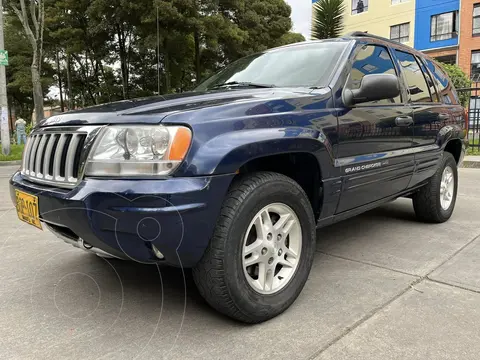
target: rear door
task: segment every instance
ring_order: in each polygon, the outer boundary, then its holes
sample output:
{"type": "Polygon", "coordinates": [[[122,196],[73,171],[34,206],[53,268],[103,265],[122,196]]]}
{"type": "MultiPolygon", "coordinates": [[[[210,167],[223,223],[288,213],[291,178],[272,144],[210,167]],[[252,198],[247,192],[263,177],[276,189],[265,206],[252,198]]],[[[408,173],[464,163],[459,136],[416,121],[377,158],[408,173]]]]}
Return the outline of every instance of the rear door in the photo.
{"type": "Polygon", "coordinates": [[[405,81],[407,84],[410,96],[409,104],[412,108],[414,121],[413,140],[413,150],[415,154],[415,171],[410,186],[414,186],[419,183],[431,177],[435,172],[442,155],[441,149],[437,140],[438,134],[440,129],[447,124],[451,123],[453,115],[451,107],[447,104],[444,104],[435,87],[433,78],[427,69],[423,60],[413,54],[404,51],[396,50],[396,56],[401,66],[405,81]]]}
{"type": "MultiPolygon", "coordinates": [[[[412,145],[413,129],[412,109],[407,103],[406,92],[394,99],[358,104],[351,108],[347,108],[338,115],[339,125],[339,143],[337,155],[337,165],[341,166],[343,178],[343,188],[341,198],[337,209],[337,213],[345,211],[384,198],[402,191],[407,187],[413,173],[414,161],[414,155],[408,152],[412,145]]],[[[381,44],[359,44],[351,56],[351,65],[345,87],[349,89],[358,89],[364,76],[368,74],[391,74],[399,76],[399,69],[395,65],[389,49],[381,44]]]]}
{"type": "MultiPolygon", "coordinates": [[[[431,159],[435,161],[437,166],[442,156],[442,152],[443,144],[446,138],[457,131],[463,133],[466,125],[465,110],[461,105],[456,91],[443,69],[437,64],[431,60],[426,58],[421,59],[426,68],[429,76],[433,81],[435,85],[439,100],[440,101],[436,107],[438,118],[435,128],[438,129],[436,133],[429,133],[430,143],[433,139],[433,146],[425,151],[416,154],[417,171],[412,179],[412,184],[414,185],[431,177],[435,172],[438,167],[430,168],[421,165],[426,164],[426,160],[431,159]],[[452,126],[456,128],[456,131],[452,131],[452,126]]],[[[418,129],[413,138],[422,137],[422,129],[418,129]]],[[[462,135],[458,134],[459,138],[462,135]]]]}

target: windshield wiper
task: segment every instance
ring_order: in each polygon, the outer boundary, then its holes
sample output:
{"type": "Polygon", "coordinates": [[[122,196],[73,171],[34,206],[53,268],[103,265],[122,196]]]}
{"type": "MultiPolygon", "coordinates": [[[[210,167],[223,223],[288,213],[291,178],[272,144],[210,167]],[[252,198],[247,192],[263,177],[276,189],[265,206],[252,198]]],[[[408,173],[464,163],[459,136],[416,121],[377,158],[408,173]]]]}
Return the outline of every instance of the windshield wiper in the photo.
{"type": "Polygon", "coordinates": [[[216,85],[211,88],[211,89],[215,89],[219,88],[232,86],[233,87],[246,87],[265,88],[273,88],[276,86],[272,84],[262,84],[250,82],[243,82],[231,81],[225,83],[216,85]]]}

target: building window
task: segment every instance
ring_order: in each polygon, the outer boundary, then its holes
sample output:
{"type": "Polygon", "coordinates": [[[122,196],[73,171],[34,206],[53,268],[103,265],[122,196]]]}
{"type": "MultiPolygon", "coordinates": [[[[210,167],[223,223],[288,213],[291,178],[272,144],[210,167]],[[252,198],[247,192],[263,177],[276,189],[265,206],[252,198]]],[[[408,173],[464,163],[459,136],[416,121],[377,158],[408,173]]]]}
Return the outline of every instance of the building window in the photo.
{"type": "Polygon", "coordinates": [[[480,3],[474,5],[473,14],[473,35],[480,35],[480,3]]]}
{"type": "Polygon", "coordinates": [[[368,11],[368,4],[369,0],[352,0],[352,14],[359,14],[368,11]]]}
{"type": "Polygon", "coordinates": [[[431,17],[431,41],[436,41],[450,39],[458,36],[458,12],[454,12],[444,13],[443,14],[435,15],[431,17]]]}
{"type": "Polygon", "coordinates": [[[403,3],[410,1],[411,0],[391,0],[391,4],[393,5],[403,3]]]}
{"type": "Polygon", "coordinates": [[[452,54],[454,55],[450,55],[438,56],[434,58],[439,62],[446,64],[455,65],[456,63],[456,54],[452,54]]]}
{"type": "Polygon", "coordinates": [[[476,82],[478,82],[480,78],[480,51],[472,51],[471,58],[471,79],[476,82]]]}
{"type": "Polygon", "coordinates": [[[403,24],[395,25],[390,27],[390,39],[398,42],[403,43],[408,42],[409,40],[410,23],[405,23],[403,24]]]}

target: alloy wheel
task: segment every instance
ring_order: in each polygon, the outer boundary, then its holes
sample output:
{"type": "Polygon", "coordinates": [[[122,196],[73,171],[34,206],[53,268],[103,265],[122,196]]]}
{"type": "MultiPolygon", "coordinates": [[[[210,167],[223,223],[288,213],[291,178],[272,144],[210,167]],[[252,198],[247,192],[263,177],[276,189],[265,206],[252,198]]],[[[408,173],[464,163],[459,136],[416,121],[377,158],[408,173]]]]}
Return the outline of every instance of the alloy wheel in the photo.
{"type": "Polygon", "coordinates": [[[242,255],[242,264],[248,284],[256,291],[263,294],[273,294],[279,291],[287,285],[293,277],[298,266],[301,254],[302,242],[302,231],[298,217],[290,207],[281,203],[273,203],[263,208],[255,215],[248,228],[244,240],[242,255]]]}

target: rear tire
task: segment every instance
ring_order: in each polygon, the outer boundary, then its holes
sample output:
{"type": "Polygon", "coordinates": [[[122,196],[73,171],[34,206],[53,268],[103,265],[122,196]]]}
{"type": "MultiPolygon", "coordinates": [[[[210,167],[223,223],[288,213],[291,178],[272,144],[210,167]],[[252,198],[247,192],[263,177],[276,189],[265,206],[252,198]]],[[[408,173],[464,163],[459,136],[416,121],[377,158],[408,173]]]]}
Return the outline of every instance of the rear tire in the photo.
{"type": "Polygon", "coordinates": [[[292,179],[280,174],[269,172],[257,172],[240,177],[232,185],[224,201],[213,236],[203,257],[193,270],[194,280],[200,293],[213,308],[234,319],[247,323],[259,323],[275,317],[287,309],[299,295],[308,277],[313,261],[316,242],[316,227],[312,208],[307,196],[301,187],[292,179]]]}
{"type": "Polygon", "coordinates": [[[447,221],[451,216],[455,207],[458,184],[458,174],[456,161],[451,153],[444,152],[442,161],[437,171],[428,184],[421,188],[419,192],[415,193],[412,198],[415,212],[418,219],[426,222],[435,223],[442,223],[447,221]]]}

